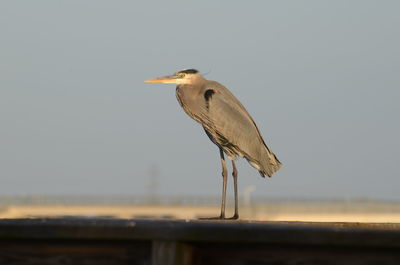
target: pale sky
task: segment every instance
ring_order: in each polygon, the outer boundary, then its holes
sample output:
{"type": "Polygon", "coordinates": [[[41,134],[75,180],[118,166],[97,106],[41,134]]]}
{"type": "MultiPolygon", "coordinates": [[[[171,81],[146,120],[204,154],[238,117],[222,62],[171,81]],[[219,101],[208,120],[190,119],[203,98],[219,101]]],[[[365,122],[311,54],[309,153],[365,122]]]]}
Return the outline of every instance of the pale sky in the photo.
{"type": "Polygon", "coordinates": [[[263,179],[244,159],[238,162],[240,193],[249,185],[256,185],[255,195],[288,198],[363,198],[400,200],[400,103],[400,21],[398,1],[188,1],[52,1],[1,1],[0,9],[0,195],[52,194],[141,195],[145,193],[152,166],[159,172],[159,193],[166,195],[202,195],[219,196],[222,182],[218,148],[210,142],[199,125],[186,116],[175,99],[175,85],[145,84],[143,80],[172,73],[184,68],[195,68],[228,87],[251,113],[267,143],[285,166],[270,179],[263,179]]]}

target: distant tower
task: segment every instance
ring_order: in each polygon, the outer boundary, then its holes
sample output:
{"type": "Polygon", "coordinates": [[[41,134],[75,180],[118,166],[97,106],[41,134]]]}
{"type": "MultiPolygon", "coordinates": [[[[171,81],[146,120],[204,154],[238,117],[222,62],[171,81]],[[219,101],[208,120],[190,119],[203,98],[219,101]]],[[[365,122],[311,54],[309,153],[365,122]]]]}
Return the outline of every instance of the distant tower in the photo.
{"type": "Polygon", "coordinates": [[[252,185],[250,186],[246,186],[243,193],[244,203],[245,204],[243,205],[250,206],[251,202],[251,193],[255,191],[256,190],[256,186],[252,185]]]}
{"type": "Polygon", "coordinates": [[[148,178],[146,182],[146,187],[147,191],[146,196],[148,198],[149,202],[154,204],[158,202],[158,198],[159,180],[159,170],[157,164],[153,164],[149,166],[148,173],[148,178]]]}

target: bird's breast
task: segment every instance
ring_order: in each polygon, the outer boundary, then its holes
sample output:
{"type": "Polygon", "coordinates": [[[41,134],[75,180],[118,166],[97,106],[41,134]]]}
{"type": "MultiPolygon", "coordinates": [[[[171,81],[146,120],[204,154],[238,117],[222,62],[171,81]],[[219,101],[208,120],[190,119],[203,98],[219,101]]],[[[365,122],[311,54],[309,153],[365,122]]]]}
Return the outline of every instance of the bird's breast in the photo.
{"type": "Polygon", "coordinates": [[[176,97],[179,103],[186,113],[193,119],[198,122],[202,124],[202,114],[203,110],[201,106],[202,106],[201,98],[196,95],[198,94],[194,92],[196,91],[191,91],[189,86],[177,86],[176,91],[176,97]]]}

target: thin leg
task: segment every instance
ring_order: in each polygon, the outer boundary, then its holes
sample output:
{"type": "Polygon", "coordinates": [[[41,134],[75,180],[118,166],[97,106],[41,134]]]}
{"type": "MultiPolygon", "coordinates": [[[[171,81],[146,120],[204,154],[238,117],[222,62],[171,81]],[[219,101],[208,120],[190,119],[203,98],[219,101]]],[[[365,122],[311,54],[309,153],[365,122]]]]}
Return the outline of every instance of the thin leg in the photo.
{"type": "Polygon", "coordinates": [[[199,219],[207,220],[226,219],[225,216],[226,197],[227,181],[227,169],[223,151],[220,147],[220,155],[222,167],[223,186],[222,192],[221,207],[221,211],[220,216],[216,217],[201,218],[199,219]]]}
{"type": "Polygon", "coordinates": [[[222,167],[223,186],[222,192],[221,209],[220,219],[224,219],[225,217],[225,212],[226,198],[227,180],[227,169],[223,151],[221,147],[220,150],[220,155],[222,167]]]}
{"type": "Polygon", "coordinates": [[[234,188],[235,206],[235,210],[234,215],[230,218],[233,219],[237,219],[239,218],[238,207],[238,188],[237,181],[238,173],[237,169],[233,160],[232,161],[232,166],[233,170],[232,173],[234,184],[234,188]]]}

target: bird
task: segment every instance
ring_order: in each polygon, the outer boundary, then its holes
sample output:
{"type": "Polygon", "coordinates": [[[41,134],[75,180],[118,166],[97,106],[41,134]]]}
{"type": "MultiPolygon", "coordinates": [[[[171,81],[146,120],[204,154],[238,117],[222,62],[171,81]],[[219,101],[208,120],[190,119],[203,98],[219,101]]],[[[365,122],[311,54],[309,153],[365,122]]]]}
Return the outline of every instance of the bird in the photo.
{"type": "Polygon", "coordinates": [[[176,97],[180,105],[186,113],[190,117],[201,125],[209,138],[219,149],[223,180],[220,215],[216,217],[204,218],[207,219],[231,219],[235,220],[239,218],[238,201],[238,186],[237,182],[238,172],[234,161],[239,157],[245,158],[251,166],[258,170],[259,174],[265,178],[265,176],[271,177],[275,172],[279,170],[282,164],[266,144],[256,124],[253,119],[245,108],[235,96],[223,85],[215,81],[205,79],[203,75],[196,69],[185,69],[166,76],[143,81],[147,83],[167,83],[176,84],[176,97]],[[234,191],[235,207],[233,216],[229,218],[225,218],[226,193],[228,173],[224,153],[231,160],[232,166],[232,174],[234,185],[234,191]]]}

